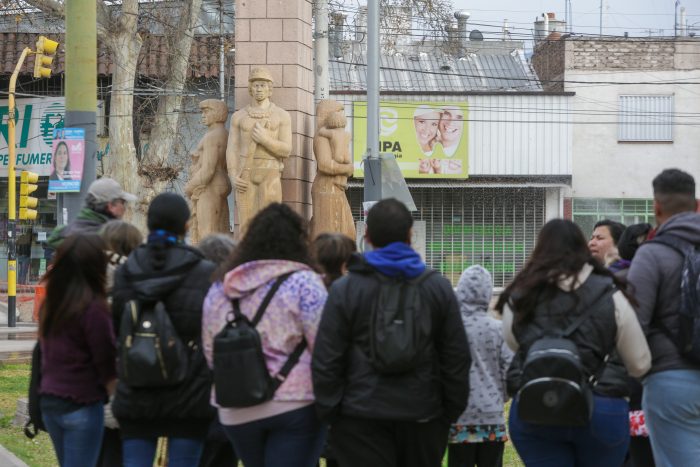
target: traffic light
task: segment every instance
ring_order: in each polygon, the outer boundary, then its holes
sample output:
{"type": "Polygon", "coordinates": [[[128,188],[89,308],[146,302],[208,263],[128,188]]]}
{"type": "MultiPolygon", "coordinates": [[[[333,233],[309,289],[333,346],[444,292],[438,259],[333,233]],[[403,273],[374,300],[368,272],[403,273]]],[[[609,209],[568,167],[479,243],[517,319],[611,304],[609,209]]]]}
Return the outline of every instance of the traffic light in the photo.
{"type": "Polygon", "coordinates": [[[21,174],[20,183],[19,219],[26,220],[35,220],[37,217],[37,211],[33,208],[36,208],[38,204],[38,199],[29,195],[37,190],[38,186],[36,184],[38,180],[39,176],[37,173],[22,170],[21,174]]]}
{"type": "Polygon", "coordinates": [[[50,67],[56,53],[59,43],[49,39],[41,35],[36,43],[36,49],[34,71],[34,78],[49,78],[52,71],[50,67]]]}

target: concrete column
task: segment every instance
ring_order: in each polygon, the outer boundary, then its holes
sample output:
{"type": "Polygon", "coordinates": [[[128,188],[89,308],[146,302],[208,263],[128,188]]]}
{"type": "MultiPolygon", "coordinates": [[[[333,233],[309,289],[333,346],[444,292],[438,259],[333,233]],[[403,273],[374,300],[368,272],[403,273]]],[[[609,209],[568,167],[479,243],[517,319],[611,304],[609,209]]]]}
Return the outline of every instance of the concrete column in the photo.
{"type": "Polygon", "coordinates": [[[282,179],[283,201],[308,219],[311,214],[311,201],[310,190],[315,171],[315,164],[312,151],[312,139],[314,131],[314,92],[312,34],[312,0],[236,0],[235,39],[235,94],[236,110],[249,104],[248,78],[251,67],[263,65],[269,69],[274,79],[273,102],[290,113],[292,125],[293,143],[292,153],[286,162],[282,179]]]}

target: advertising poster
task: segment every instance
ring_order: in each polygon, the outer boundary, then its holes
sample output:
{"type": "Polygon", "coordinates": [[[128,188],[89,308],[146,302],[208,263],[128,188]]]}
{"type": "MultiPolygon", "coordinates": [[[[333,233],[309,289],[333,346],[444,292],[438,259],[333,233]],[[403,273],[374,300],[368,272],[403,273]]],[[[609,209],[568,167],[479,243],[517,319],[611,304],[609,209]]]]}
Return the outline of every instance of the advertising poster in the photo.
{"type": "Polygon", "coordinates": [[[57,193],[74,192],[79,192],[81,184],[83,164],[85,155],[85,132],[83,128],[64,128],[55,130],[54,134],[51,169],[49,176],[49,182],[48,191],[57,193]]]}
{"type": "MultiPolygon", "coordinates": [[[[447,178],[468,179],[468,104],[464,102],[437,103],[433,102],[394,102],[382,101],[380,105],[380,142],[379,153],[393,153],[405,178],[447,178]]],[[[355,170],[353,175],[360,178],[364,177],[362,163],[366,147],[366,126],[367,106],[366,102],[354,102],[353,113],[353,153],[355,170]]]]}
{"type": "MultiPolygon", "coordinates": [[[[19,99],[15,100],[16,153],[15,162],[17,171],[28,170],[47,177],[51,172],[52,160],[52,146],[54,130],[64,128],[65,100],[62,96],[51,98],[19,99]]],[[[9,107],[7,100],[0,100],[0,176],[7,177],[9,161],[8,130],[9,107]]]]}

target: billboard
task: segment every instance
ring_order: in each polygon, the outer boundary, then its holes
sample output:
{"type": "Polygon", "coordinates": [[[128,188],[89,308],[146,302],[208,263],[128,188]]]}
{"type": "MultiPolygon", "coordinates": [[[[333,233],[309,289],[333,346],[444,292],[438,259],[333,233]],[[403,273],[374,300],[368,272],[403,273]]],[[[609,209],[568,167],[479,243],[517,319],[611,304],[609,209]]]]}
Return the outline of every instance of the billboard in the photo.
{"type": "MultiPolygon", "coordinates": [[[[16,157],[15,161],[17,170],[29,170],[45,176],[50,175],[52,168],[52,162],[54,130],[64,128],[65,100],[62,96],[53,98],[16,99],[15,104],[16,150],[16,157]]],[[[9,161],[8,130],[9,107],[6,99],[0,102],[0,177],[7,177],[9,161]]]]}
{"type": "Polygon", "coordinates": [[[85,130],[82,128],[64,128],[54,130],[53,150],[51,170],[48,189],[49,192],[80,192],[82,173],[85,154],[85,130]]]}
{"type": "MultiPolygon", "coordinates": [[[[468,179],[468,103],[464,102],[397,102],[381,101],[380,106],[380,142],[379,152],[393,153],[405,178],[449,178],[468,179]]],[[[366,130],[367,102],[355,101],[353,107],[353,139],[354,177],[364,177],[362,163],[367,143],[366,130]]]]}

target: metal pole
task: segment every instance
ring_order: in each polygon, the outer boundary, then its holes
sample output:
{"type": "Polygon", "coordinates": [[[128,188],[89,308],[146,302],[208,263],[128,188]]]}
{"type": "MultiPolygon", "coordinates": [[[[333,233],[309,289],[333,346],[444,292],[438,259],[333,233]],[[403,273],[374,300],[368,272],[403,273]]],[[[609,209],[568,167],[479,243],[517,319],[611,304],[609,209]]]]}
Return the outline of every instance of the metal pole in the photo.
{"type": "Polygon", "coordinates": [[[27,55],[32,52],[30,48],[24,48],[13,73],[10,79],[8,97],[8,159],[8,226],[7,230],[8,262],[8,315],[8,327],[16,327],[16,281],[17,277],[16,246],[16,172],[15,168],[16,158],[16,146],[15,139],[16,135],[15,112],[15,91],[17,78],[23,63],[27,55]]]}
{"type": "Polygon", "coordinates": [[[329,95],[329,75],[328,71],[329,61],[329,23],[328,0],[317,0],[315,17],[316,23],[316,30],[314,36],[315,68],[314,66],[315,80],[314,96],[316,104],[323,99],[328,99],[329,95]]]}
{"type": "Polygon", "coordinates": [[[600,0],[600,4],[599,21],[599,36],[602,37],[603,19],[603,6],[604,0],[600,0]]]}
{"type": "Polygon", "coordinates": [[[367,53],[367,140],[366,157],[364,161],[364,201],[377,201],[381,199],[381,162],[379,158],[379,93],[380,89],[379,56],[380,47],[379,34],[379,1],[368,1],[367,53]]]}
{"type": "Polygon", "coordinates": [[[97,98],[97,45],[96,22],[96,2],[92,0],[72,0],[65,2],[66,12],[65,79],[66,79],[65,92],[66,107],[65,128],[83,128],[85,132],[85,155],[80,193],[68,193],[63,196],[63,206],[68,209],[68,222],[76,217],[83,204],[89,185],[96,179],[96,120],[97,98]]]}

